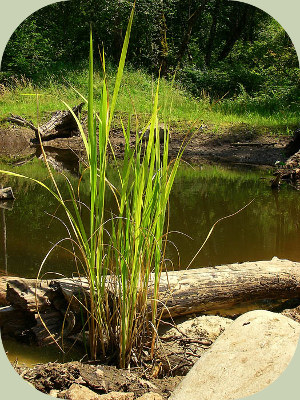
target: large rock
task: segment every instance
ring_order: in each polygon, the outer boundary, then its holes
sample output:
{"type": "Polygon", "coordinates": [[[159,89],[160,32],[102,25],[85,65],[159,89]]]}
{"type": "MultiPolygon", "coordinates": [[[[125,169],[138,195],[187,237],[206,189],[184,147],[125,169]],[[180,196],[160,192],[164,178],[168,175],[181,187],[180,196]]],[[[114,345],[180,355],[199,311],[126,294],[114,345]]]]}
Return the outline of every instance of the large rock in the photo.
{"type": "Polygon", "coordinates": [[[239,399],[253,394],[261,390],[276,380],[288,365],[295,352],[300,333],[300,324],[282,315],[260,310],[246,313],[233,322],[214,343],[194,366],[172,394],[169,400],[228,400],[239,399]]]}

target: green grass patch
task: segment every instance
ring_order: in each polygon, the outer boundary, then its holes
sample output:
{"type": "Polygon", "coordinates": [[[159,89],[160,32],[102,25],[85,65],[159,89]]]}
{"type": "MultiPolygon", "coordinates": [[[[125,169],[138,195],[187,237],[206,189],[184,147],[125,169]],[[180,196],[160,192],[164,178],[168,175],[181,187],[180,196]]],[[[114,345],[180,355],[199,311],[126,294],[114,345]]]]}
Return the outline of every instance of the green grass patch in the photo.
{"type": "MultiPolygon", "coordinates": [[[[225,99],[213,102],[207,96],[197,99],[187,92],[178,84],[174,84],[163,78],[160,82],[160,93],[159,106],[161,117],[165,118],[165,110],[169,110],[172,102],[172,113],[170,121],[175,128],[185,131],[186,123],[195,123],[198,127],[202,122],[214,125],[214,129],[230,124],[236,125],[245,124],[253,127],[264,128],[269,132],[271,131],[285,133],[288,129],[292,130],[299,122],[299,106],[295,105],[282,104],[279,99],[266,97],[262,98],[253,98],[249,96],[241,96],[234,99],[225,99]]],[[[88,70],[87,66],[82,64],[78,70],[64,70],[63,75],[50,75],[44,84],[35,85],[27,79],[15,79],[11,81],[10,86],[1,86],[0,105],[0,114],[2,118],[7,116],[11,113],[36,121],[36,106],[34,97],[24,95],[30,93],[42,93],[40,100],[40,111],[42,119],[46,120],[51,112],[65,108],[61,100],[66,98],[71,106],[81,102],[80,96],[73,90],[69,83],[87,98],[87,92],[88,70]]],[[[140,127],[148,121],[152,110],[157,79],[140,69],[126,68],[124,72],[115,109],[115,114],[113,126],[120,128],[120,116],[137,115],[140,127]]],[[[107,69],[107,78],[108,92],[111,98],[115,82],[115,68],[109,65],[107,69]]],[[[95,73],[93,85],[96,93],[100,93],[100,88],[103,81],[103,75],[99,66],[95,73]]]]}

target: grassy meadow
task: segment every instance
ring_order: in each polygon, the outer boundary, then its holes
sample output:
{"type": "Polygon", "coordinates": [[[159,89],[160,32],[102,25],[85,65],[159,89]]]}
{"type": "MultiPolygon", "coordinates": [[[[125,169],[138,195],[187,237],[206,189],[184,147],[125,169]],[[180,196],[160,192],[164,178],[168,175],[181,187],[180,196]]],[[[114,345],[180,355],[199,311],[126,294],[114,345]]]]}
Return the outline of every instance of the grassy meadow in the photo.
{"type": "MultiPolygon", "coordinates": [[[[263,99],[242,95],[232,99],[212,100],[208,93],[203,93],[202,97],[195,98],[177,82],[173,83],[162,77],[160,84],[159,112],[163,120],[172,105],[171,122],[172,126],[183,132],[193,124],[199,125],[204,124],[211,125],[214,132],[219,133],[228,126],[246,124],[264,133],[289,134],[297,124],[299,112],[296,105],[289,107],[281,106],[279,98],[267,98],[263,99]]],[[[36,121],[36,104],[35,97],[26,95],[34,93],[40,93],[40,114],[43,121],[49,119],[49,113],[59,110],[65,109],[62,100],[73,106],[80,103],[81,99],[74,89],[87,96],[88,67],[83,66],[79,69],[74,70],[66,69],[55,75],[50,75],[41,83],[33,83],[27,78],[16,78],[12,80],[9,86],[0,86],[0,114],[2,119],[10,115],[10,113],[20,115],[30,120],[36,121]]],[[[158,79],[141,69],[125,68],[125,69],[116,105],[113,127],[120,127],[120,117],[127,119],[130,114],[134,122],[136,114],[140,125],[148,122],[153,105],[154,93],[158,79]]],[[[94,81],[95,101],[99,100],[103,76],[99,66],[95,73],[94,81]]],[[[115,82],[116,69],[108,66],[107,76],[108,90],[111,98],[115,82]]]]}

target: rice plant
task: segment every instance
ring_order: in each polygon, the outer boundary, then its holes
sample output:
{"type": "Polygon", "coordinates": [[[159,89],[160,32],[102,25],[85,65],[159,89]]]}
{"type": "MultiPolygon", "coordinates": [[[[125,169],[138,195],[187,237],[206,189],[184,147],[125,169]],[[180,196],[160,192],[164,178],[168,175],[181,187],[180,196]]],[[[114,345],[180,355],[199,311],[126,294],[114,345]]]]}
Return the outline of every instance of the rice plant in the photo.
{"type": "MultiPolygon", "coordinates": [[[[159,110],[158,103],[159,81],[157,85],[152,114],[148,125],[147,142],[143,137],[147,128],[140,133],[136,132],[134,146],[130,140],[130,124],[125,128],[121,120],[125,144],[124,163],[120,168],[117,163],[119,182],[116,189],[107,178],[107,151],[109,144],[109,134],[124,68],[134,12],[134,7],[130,17],[121,55],[111,103],[109,102],[106,79],[104,51],[102,56],[103,76],[100,105],[95,106],[93,88],[93,40],[91,31],[90,42],[88,91],[88,99],[84,98],[88,106],[88,134],[87,138],[80,122],[74,114],[85,148],[88,162],[84,174],[89,174],[89,185],[90,201],[89,205],[83,205],[69,179],[65,175],[65,183],[69,189],[70,199],[64,199],[48,164],[41,139],[40,143],[49,174],[54,184],[55,191],[42,182],[13,172],[0,171],[10,175],[31,179],[41,185],[56,198],[60,206],[65,210],[68,224],[68,237],[57,242],[61,247],[63,240],[71,241],[75,262],[82,266],[89,285],[89,299],[79,299],[86,318],[83,324],[83,331],[88,329],[89,349],[91,358],[96,359],[100,352],[103,356],[114,355],[121,367],[128,366],[132,358],[139,359],[144,345],[149,347],[153,356],[159,319],[158,303],[159,299],[159,284],[161,273],[164,268],[164,258],[167,239],[168,223],[166,219],[169,197],[179,164],[183,149],[171,163],[168,159],[169,133],[165,123],[163,144],[160,144],[160,131],[158,123],[159,110]],[[118,211],[105,220],[105,190],[112,190],[115,197],[118,211]],[[85,206],[89,213],[89,227],[83,222],[81,210],[85,206]]],[[[77,189],[80,193],[81,178],[77,189]]],[[[47,255],[42,263],[40,272],[46,259],[47,255]]],[[[71,112],[71,107],[64,103],[71,112]]]]}

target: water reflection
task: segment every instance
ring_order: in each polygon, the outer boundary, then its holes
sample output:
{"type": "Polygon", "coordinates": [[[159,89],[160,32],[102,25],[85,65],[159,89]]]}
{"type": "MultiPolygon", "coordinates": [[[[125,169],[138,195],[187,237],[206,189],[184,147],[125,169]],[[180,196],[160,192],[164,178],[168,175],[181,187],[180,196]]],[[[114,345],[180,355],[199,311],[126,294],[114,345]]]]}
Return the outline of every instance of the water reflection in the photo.
{"type": "MultiPolygon", "coordinates": [[[[300,210],[299,193],[286,187],[278,191],[272,191],[266,181],[272,178],[267,172],[231,169],[220,167],[191,168],[183,167],[179,171],[170,200],[170,230],[181,232],[190,236],[193,240],[178,233],[170,233],[169,238],[173,244],[168,245],[167,257],[173,261],[175,268],[187,266],[203,242],[211,227],[218,219],[237,211],[254,198],[254,202],[239,214],[218,224],[207,243],[191,267],[197,267],[247,261],[270,259],[274,256],[300,262],[300,250],[299,246],[300,234],[300,210]],[[177,248],[180,256],[179,260],[177,253],[177,248]]],[[[4,183],[13,187],[16,198],[13,209],[2,211],[1,227],[2,237],[6,227],[6,251],[1,250],[0,259],[2,269],[7,268],[9,274],[30,277],[35,277],[43,258],[53,244],[67,235],[65,227],[58,221],[51,218],[47,213],[54,213],[57,207],[56,201],[42,188],[28,181],[12,179],[4,183]]],[[[52,271],[69,275],[75,272],[73,259],[67,251],[58,248],[52,253],[43,271],[52,271]]],[[[40,179],[45,179],[45,173],[41,163],[34,167],[34,174],[40,179]]],[[[107,211],[108,215],[114,204],[113,196],[108,193],[109,206],[107,211]]],[[[86,188],[83,184],[81,201],[87,201],[86,188]]],[[[112,170],[110,179],[114,179],[117,171],[112,170]]],[[[58,210],[56,216],[63,216],[62,210],[58,210]]],[[[67,192],[62,195],[68,197],[67,192]]]]}

